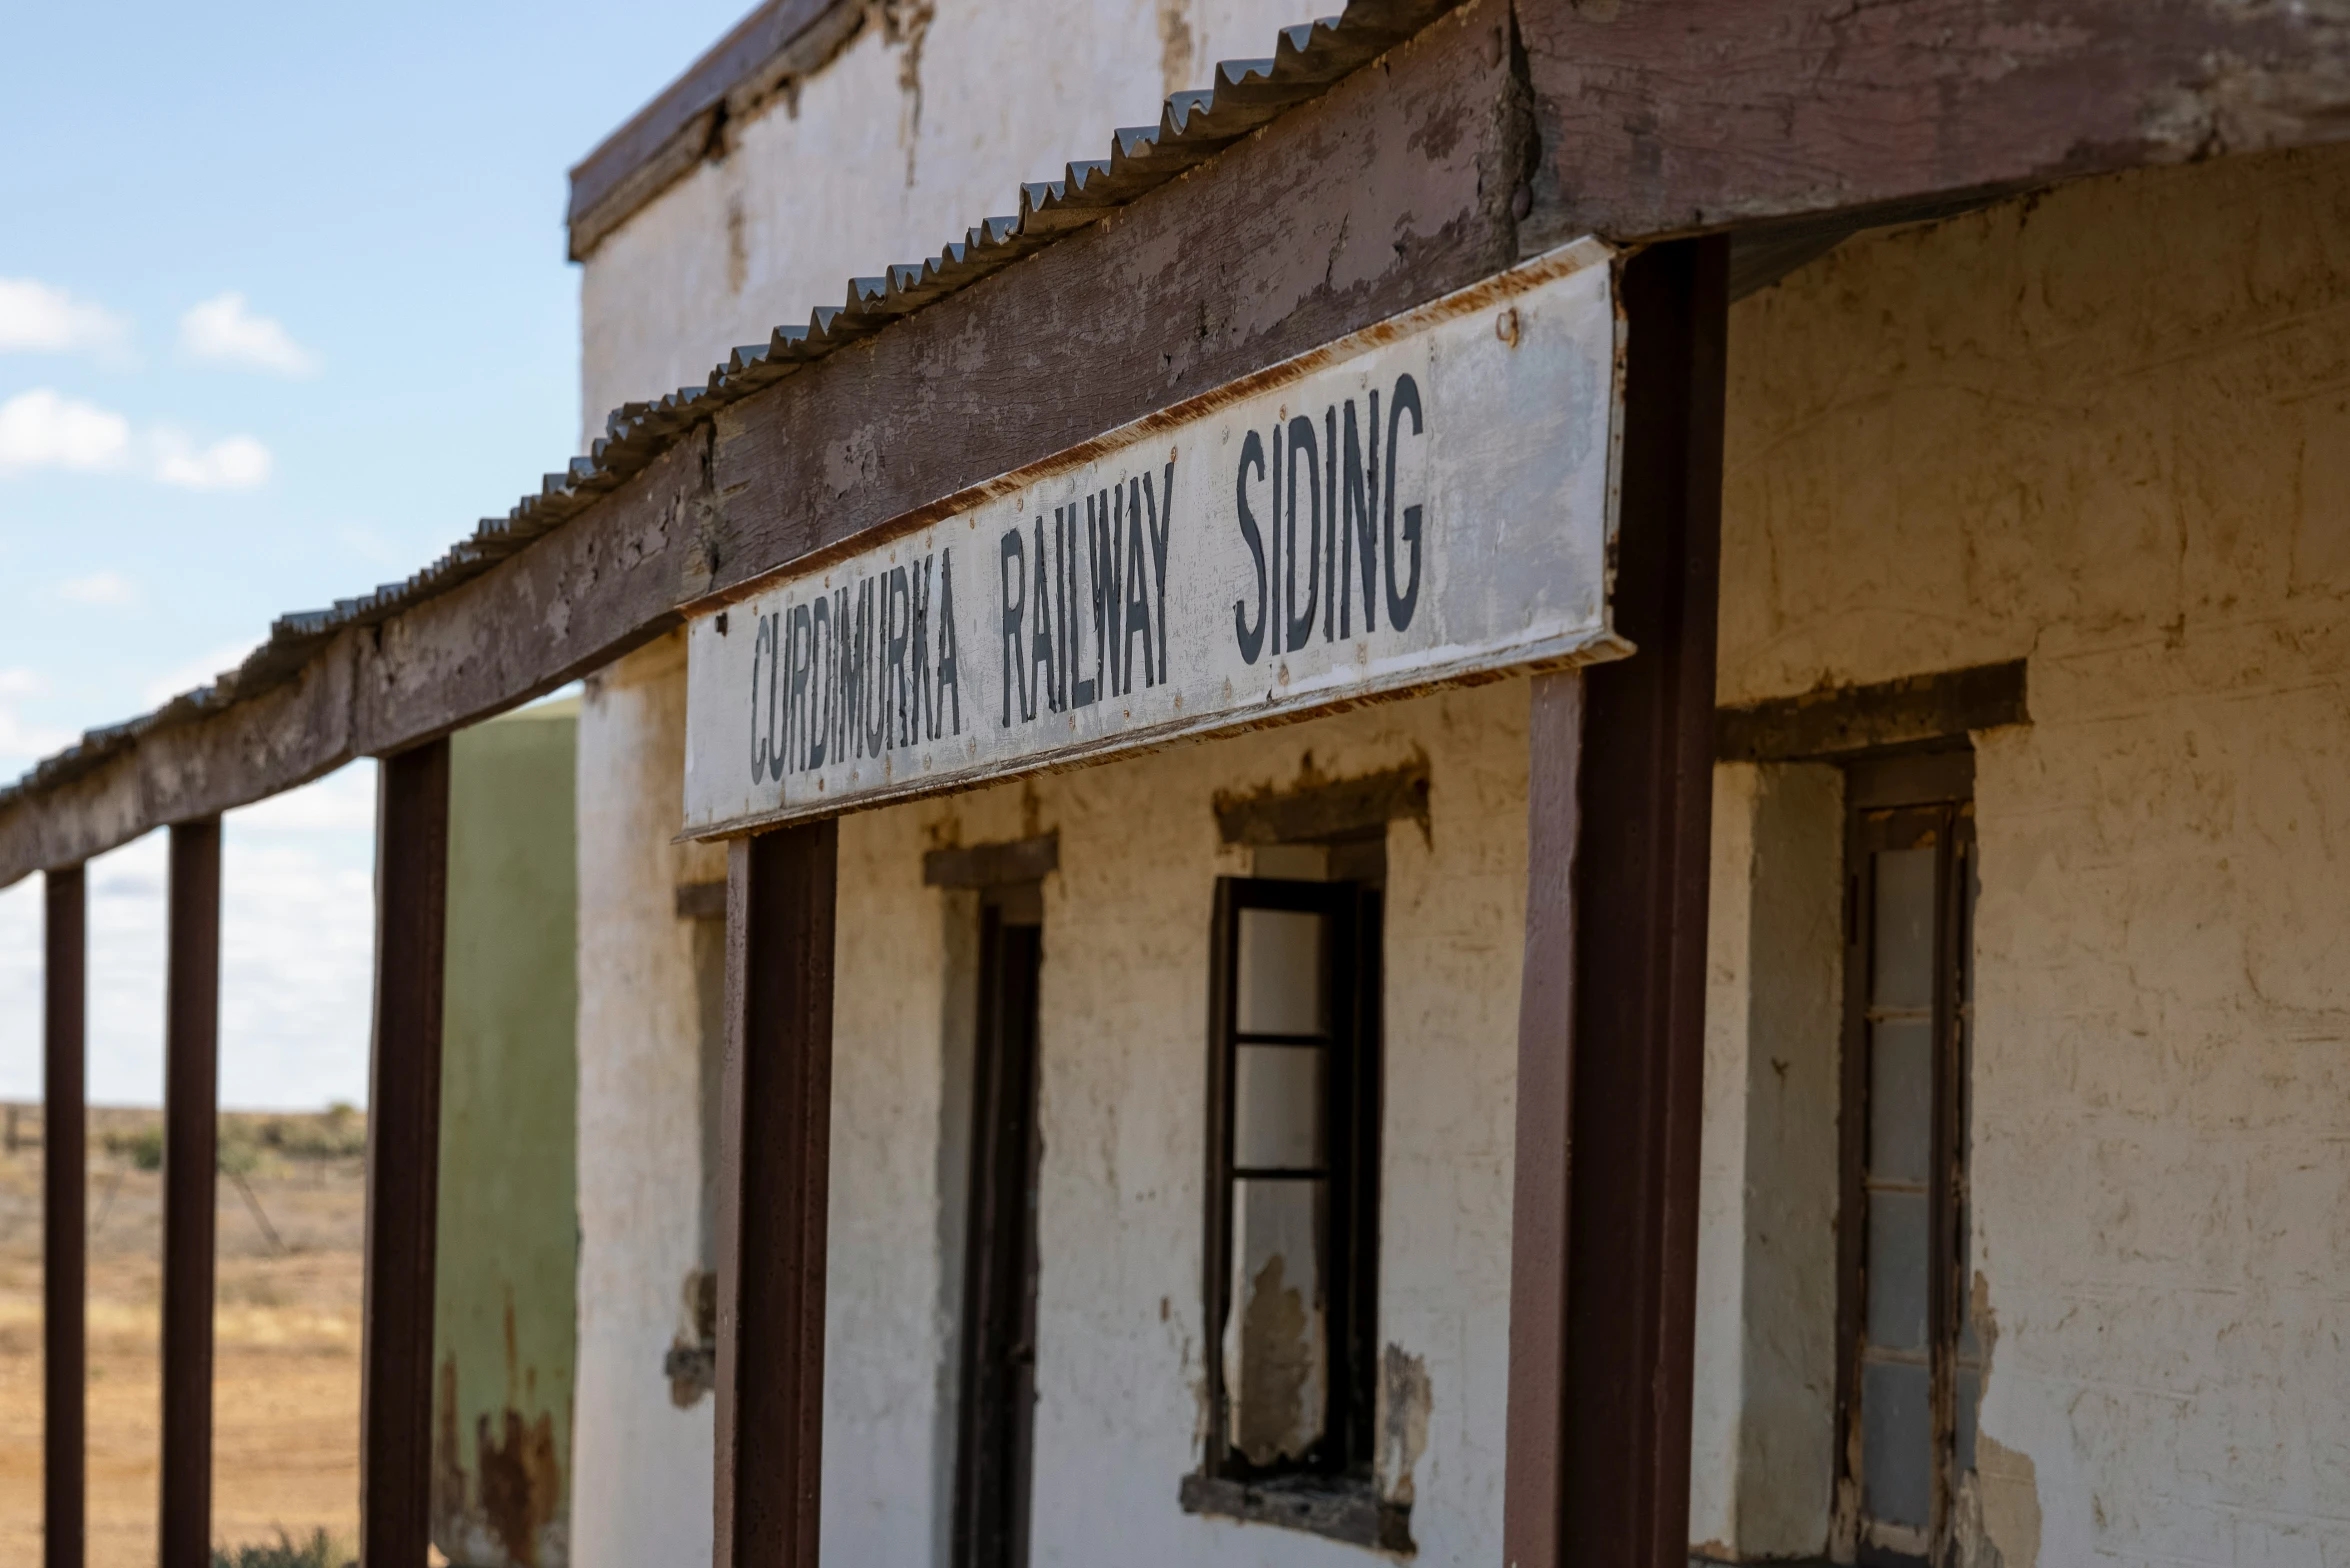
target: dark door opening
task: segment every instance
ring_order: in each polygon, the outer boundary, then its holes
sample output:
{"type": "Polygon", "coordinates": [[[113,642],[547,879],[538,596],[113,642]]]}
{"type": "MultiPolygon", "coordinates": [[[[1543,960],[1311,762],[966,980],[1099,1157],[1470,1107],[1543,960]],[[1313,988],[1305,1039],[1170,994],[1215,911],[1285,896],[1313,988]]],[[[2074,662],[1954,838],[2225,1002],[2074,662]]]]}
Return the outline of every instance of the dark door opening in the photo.
{"type": "Polygon", "coordinates": [[[1041,961],[1041,901],[1033,882],[986,890],[982,907],[977,1028],[960,1380],[960,1417],[953,1539],[955,1568],[1025,1568],[1028,1556],[1035,1373],[1038,1129],[1038,986],[1041,961]]]}

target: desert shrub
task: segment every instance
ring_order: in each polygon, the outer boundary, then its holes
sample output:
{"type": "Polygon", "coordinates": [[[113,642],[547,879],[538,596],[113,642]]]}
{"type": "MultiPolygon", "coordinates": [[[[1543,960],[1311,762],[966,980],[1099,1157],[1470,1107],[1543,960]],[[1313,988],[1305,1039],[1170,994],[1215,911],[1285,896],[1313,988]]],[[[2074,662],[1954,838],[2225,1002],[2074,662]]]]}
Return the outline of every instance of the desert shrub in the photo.
{"type": "Polygon", "coordinates": [[[352,1554],[342,1549],[322,1527],[304,1541],[296,1542],[280,1529],[275,1543],[216,1548],[212,1555],[213,1568],[344,1568],[351,1563],[352,1554]]]}

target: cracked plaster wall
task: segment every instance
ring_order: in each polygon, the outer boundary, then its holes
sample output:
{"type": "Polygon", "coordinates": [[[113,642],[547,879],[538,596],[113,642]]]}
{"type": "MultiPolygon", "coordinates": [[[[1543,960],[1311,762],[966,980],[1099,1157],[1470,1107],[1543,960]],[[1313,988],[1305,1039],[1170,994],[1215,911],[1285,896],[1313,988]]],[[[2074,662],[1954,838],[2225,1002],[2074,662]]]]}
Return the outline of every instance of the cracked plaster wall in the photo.
{"type": "Polygon", "coordinates": [[[1723,579],[1721,697],[1734,701],[2028,657],[2033,723],[1976,737],[1982,880],[1976,927],[1973,1262],[1996,1333],[1968,1561],[2006,1564],[2350,1562],[2350,935],[2350,158],[2319,153],[2262,156],[2088,182],[1931,226],[1864,237],[1733,309],[1723,579]]]}

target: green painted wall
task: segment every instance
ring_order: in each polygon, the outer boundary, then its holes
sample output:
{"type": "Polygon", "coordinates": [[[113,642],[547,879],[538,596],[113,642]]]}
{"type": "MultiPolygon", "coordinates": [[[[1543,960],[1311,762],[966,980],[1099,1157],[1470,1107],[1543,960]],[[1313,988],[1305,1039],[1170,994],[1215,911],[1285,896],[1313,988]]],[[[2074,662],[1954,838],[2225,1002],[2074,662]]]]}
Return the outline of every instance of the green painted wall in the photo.
{"type": "Polygon", "coordinates": [[[567,1559],[570,1441],[576,1321],[576,918],[575,777],[577,702],[532,707],[462,732],[453,738],[435,1336],[434,1541],[458,1568],[561,1568],[567,1559]]]}

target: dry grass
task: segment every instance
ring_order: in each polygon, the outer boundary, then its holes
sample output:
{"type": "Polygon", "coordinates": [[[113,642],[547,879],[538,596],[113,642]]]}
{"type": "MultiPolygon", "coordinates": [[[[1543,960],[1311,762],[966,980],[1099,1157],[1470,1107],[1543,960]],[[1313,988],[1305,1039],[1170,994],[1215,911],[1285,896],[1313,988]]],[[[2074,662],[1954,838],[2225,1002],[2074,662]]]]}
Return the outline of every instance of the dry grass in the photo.
{"type": "MultiPolygon", "coordinates": [[[[348,1119],[223,1117],[224,1165],[240,1171],[286,1251],[275,1249],[230,1179],[219,1182],[215,1386],[214,1535],[223,1547],[306,1545],[320,1529],[346,1543],[356,1534],[363,1165],[347,1148],[348,1119]]],[[[89,1438],[89,1561],[93,1568],[144,1568],[154,1562],[159,1410],[158,1343],[160,1176],[137,1166],[155,1113],[106,1110],[92,1114],[89,1438]]],[[[37,1120],[19,1114],[19,1149],[0,1152],[0,1562],[35,1561],[40,1537],[40,1159],[37,1120]]]]}

